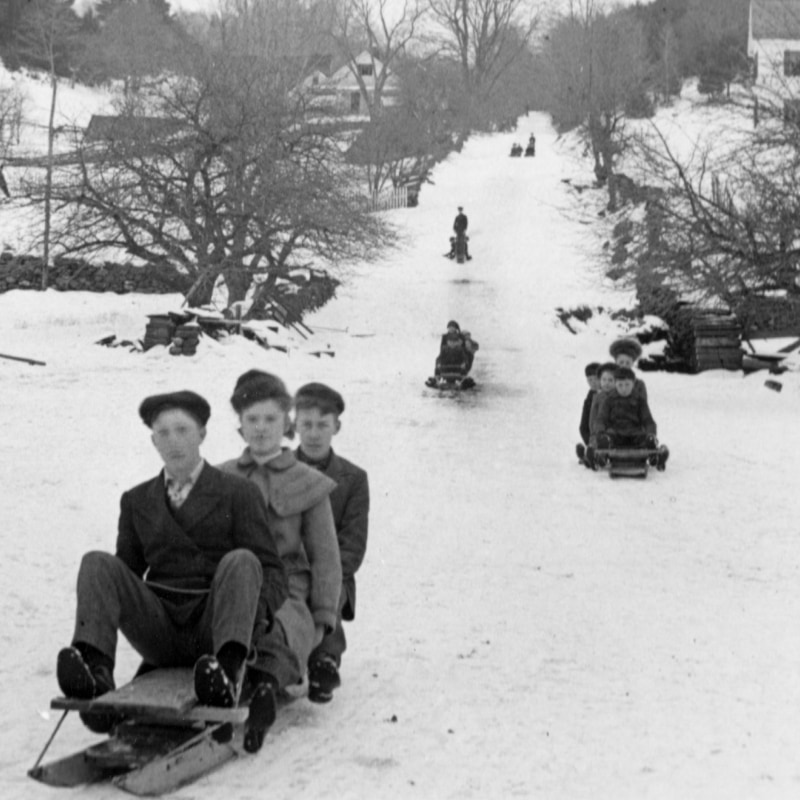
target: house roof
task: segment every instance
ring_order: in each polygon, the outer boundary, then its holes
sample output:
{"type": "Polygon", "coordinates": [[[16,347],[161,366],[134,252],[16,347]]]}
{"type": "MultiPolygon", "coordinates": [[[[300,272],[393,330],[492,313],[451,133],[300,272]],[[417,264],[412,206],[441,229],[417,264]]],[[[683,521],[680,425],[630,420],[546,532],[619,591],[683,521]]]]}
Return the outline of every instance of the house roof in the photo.
{"type": "Polygon", "coordinates": [[[800,0],[751,0],[751,35],[753,39],[776,39],[780,40],[795,39],[800,39],[800,0]]]}
{"type": "Polygon", "coordinates": [[[313,53],[308,55],[294,56],[289,56],[284,59],[287,65],[300,75],[305,77],[316,72],[321,73],[327,77],[331,75],[332,71],[333,56],[331,54],[313,53]]]}

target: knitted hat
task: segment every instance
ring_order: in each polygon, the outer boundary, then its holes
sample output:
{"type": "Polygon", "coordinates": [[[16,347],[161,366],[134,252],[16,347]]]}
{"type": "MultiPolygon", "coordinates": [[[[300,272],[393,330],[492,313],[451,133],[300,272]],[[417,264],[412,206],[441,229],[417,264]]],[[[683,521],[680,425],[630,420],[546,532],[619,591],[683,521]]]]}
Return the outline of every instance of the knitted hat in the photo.
{"type": "Polygon", "coordinates": [[[325,384],[315,382],[306,384],[296,391],[295,398],[295,405],[297,409],[310,408],[318,408],[322,414],[329,413],[342,414],[345,408],[345,404],[341,394],[325,384]]]}
{"type": "Polygon", "coordinates": [[[150,396],[144,399],[139,408],[139,414],[145,424],[151,428],[157,417],[164,411],[174,409],[180,409],[185,411],[195,418],[201,426],[205,426],[210,416],[211,411],[208,402],[200,395],[188,390],[150,396]]]}
{"type": "Polygon", "coordinates": [[[642,348],[639,342],[634,338],[626,337],[615,340],[610,346],[609,353],[615,360],[619,354],[625,354],[630,356],[635,360],[639,358],[642,354],[642,348]]]}

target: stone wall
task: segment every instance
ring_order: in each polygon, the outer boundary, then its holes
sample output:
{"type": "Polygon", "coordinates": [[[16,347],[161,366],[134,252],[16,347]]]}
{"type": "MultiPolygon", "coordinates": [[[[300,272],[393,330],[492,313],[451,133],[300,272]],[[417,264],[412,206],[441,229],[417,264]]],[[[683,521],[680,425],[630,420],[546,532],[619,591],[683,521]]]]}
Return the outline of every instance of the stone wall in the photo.
{"type": "MultiPolygon", "coordinates": [[[[47,287],[62,291],[82,291],[126,293],[131,292],[160,294],[173,293],[184,293],[192,284],[190,277],[164,267],[124,265],[108,262],[101,264],[90,264],[80,259],[68,258],[56,258],[49,271],[47,287]]],[[[19,255],[7,251],[0,254],[0,293],[16,289],[26,289],[37,290],[41,288],[42,274],[42,260],[38,257],[19,255]]]]}

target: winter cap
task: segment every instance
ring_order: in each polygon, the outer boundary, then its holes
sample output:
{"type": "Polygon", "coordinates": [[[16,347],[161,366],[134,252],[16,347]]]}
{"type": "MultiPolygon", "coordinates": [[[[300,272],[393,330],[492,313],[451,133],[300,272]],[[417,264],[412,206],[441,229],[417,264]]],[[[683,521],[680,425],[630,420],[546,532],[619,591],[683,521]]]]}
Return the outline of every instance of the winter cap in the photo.
{"type": "Polygon", "coordinates": [[[164,411],[174,409],[180,409],[185,411],[195,418],[201,426],[205,426],[210,416],[211,411],[208,402],[201,396],[191,391],[185,390],[175,392],[150,396],[144,399],[139,408],[139,414],[145,424],[151,428],[157,417],[164,411]]]}
{"type": "Polygon", "coordinates": [[[597,372],[597,376],[600,377],[607,372],[610,372],[615,375],[618,368],[615,362],[608,362],[599,366],[597,372]]]}
{"type": "Polygon", "coordinates": [[[458,210],[460,211],[463,211],[463,206],[458,206],[458,210]]]}
{"type": "Polygon", "coordinates": [[[590,362],[585,368],[585,376],[597,376],[601,365],[597,362],[590,362]]]}
{"type": "Polygon", "coordinates": [[[258,402],[266,400],[275,400],[281,408],[288,411],[292,403],[291,397],[283,381],[275,375],[260,370],[252,369],[242,374],[237,380],[233,394],[229,400],[237,413],[241,413],[247,408],[258,402]]]}
{"type": "Polygon", "coordinates": [[[295,405],[297,409],[310,408],[318,408],[322,414],[329,413],[342,414],[345,408],[345,404],[341,394],[325,384],[313,382],[300,387],[295,394],[295,405]]]}
{"type": "Polygon", "coordinates": [[[458,323],[454,320],[452,320],[447,323],[446,328],[448,329],[453,328],[457,331],[460,331],[460,327],[458,323]]]}
{"type": "Polygon", "coordinates": [[[632,369],[625,367],[618,367],[615,371],[614,376],[616,381],[624,380],[628,380],[635,381],[635,374],[632,369]]]}
{"type": "Polygon", "coordinates": [[[642,354],[642,348],[639,342],[634,338],[626,337],[615,340],[610,346],[609,351],[612,358],[616,359],[618,355],[623,354],[631,356],[635,360],[639,358],[642,354]]]}

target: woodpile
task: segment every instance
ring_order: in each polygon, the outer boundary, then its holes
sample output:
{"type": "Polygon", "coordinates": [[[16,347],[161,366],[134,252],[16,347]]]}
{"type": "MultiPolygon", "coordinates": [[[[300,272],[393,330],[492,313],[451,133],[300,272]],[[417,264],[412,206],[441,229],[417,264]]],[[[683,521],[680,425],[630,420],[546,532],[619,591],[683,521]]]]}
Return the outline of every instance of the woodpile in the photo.
{"type": "Polygon", "coordinates": [[[690,356],[690,366],[693,373],[714,369],[740,370],[742,366],[741,336],[742,332],[738,319],[733,314],[715,314],[696,311],[691,319],[691,327],[693,335],[693,347],[690,356]]]}
{"type": "Polygon", "coordinates": [[[180,355],[191,356],[195,354],[203,326],[200,320],[189,314],[183,315],[175,313],[148,315],[148,322],[146,326],[143,346],[146,351],[155,346],[164,346],[169,347],[169,353],[173,355],[180,355]]]}
{"type": "Polygon", "coordinates": [[[739,370],[742,366],[743,351],[741,350],[742,328],[738,318],[729,312],[720,312],[688,304],[680,306],[669,318],[668,344],[665,354],[672,362],[684,364],[687,371],[694,373],[715,369],[739,370]]]}

